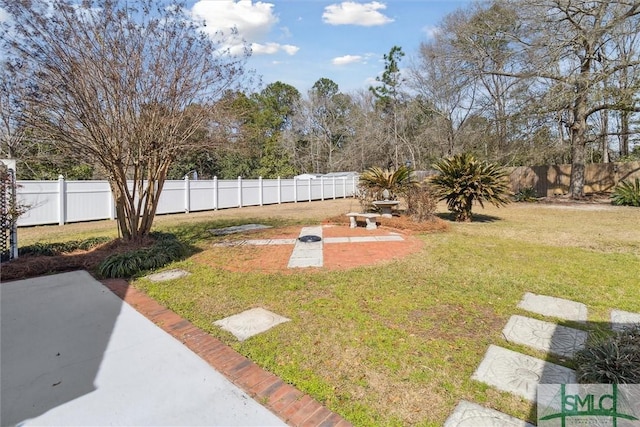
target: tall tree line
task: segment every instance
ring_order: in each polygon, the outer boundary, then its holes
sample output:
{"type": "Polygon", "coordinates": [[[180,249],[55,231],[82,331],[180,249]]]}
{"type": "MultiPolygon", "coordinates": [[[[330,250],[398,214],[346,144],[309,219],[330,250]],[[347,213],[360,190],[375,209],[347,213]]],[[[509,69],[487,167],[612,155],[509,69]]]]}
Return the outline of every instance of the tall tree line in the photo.
{"type": "MultiPolygon", "coordinates": [[[[177,154],[166,174],[176,180],[196,170],[199,177],[288,177],[300,173],[323,173],[348,170],[361,171],[372,166],[395,168],[405,164],[417,169],[428,169],[436,160],[466,151],[478,158],[509,166],[557,163],[573,163],[571,194],[579,198],[583,191],[585,162],[603,162],[638,155],[640,96],[640,2],[631,0],[497,0],[472,4],[443,18],[436,36],[420,45],[418,52],[404,52],[400,46],[390,47],[375,85],[367,90],[345,93],[331,80],[321,76],[306,94],[284,82],[274,82],[255,92],[250,85],[227,90],[204,109],[192,104],[189,114],[198,118],[196,126],[188,128],[188,150],[177,154]],[[201,119],[203,111],[210,115],[206,121],[201,119]]],[[[17,126],[19,113],[33,106],[16,101],[21,97],[5,83],[2,88],[3,127],[1,155],[21,157],[28,166],[21,172],[37,178],[56,166],[42,161],[67,157],[48,142],[48,137],[31,128],[17,126]]],[[[65,174],[101,175],[100,164],[79,171],[67,166],[65,174]]]]}

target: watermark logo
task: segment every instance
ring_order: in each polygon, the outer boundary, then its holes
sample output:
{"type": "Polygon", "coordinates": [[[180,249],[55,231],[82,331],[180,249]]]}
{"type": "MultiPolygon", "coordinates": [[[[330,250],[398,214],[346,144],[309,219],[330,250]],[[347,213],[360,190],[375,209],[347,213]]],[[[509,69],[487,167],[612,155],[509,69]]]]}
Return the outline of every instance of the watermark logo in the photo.
{"type": "Polygon", "coordinates": [[[581,426],[614,427],[640,427],[640,385],[596,384],[539,384],[538,389],[538,409],[538,427],[568,427],[581,426]]]}

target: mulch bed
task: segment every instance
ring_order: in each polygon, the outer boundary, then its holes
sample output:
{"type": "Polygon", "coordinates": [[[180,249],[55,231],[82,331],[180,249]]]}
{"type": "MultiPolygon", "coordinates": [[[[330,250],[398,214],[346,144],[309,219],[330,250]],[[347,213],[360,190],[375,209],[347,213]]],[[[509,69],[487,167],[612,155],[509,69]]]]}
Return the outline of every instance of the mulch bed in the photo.
{"type": "Polygon", "coordinates": [[[3,263],[0,269],[0,280],[2,282],[27,278],[82,269],[90,271],[94,271],[105,258],[112,254],[120,253],[138,249],[153,244],[151,240],[142,243],[142,244],[123,241],[124,240],[116,240],[97,246],[89,250],[80,250],[59,255],[48,256],[40,255],[21,255],[19,258],[3,263]]]}

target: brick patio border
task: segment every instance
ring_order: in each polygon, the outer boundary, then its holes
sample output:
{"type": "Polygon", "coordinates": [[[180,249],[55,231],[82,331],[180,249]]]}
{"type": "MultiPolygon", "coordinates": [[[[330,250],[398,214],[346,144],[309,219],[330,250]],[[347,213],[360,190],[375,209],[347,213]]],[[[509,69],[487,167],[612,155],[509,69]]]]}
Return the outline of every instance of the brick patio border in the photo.
{"type": "Polygon", "coordinates": [[[216,338],[208,334],[154,300],[141,291],[133,288],[123,279],[109,279],[101,282],[111,291],[165,331],[181,342],[224,376],[291,426],[310,427],[348,427],[350,423],[292,385],[285,383],[275,375],[263,369],[216,338]]]}

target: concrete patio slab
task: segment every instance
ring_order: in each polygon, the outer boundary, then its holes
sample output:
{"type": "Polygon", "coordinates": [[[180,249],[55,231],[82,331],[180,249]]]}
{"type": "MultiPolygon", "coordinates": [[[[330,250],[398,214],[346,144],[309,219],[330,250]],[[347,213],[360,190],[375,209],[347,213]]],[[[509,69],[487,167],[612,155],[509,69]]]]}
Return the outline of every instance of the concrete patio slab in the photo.
{"type": "Polygon", "coordinates": [[[613,309],[610,315],[612,327],[613,330],[618,331],[622,330],[627,327],[634,325],[640,325],[640,313],[636,313],[613,309]]]}
{"type": "Polygon", "coordinates": [[[214,324],[231,333],[241,342],[253,336],[266,331],[284,322],[291,321],[288,318],[278,315],[263,308],[258,307],[243,312],[214,322],[214,324]]]}
{"type": "Polygon", "coordinates": [[[530,318],[524,316],[512,315],[503,331],[503,336],[507,341],[528,346],[538,350],[549,352],[556,355],[572,358],[576,351],[584,348],[589,332],[557,325],[553,323],[530,318]]]}
{"type": "Polygon", "coordinates": [[[257,230],[272,228],[273,227],[261,224],[243,224],[245,225],[233,226],[216,229],[210,229],[209,231],[212,235],[216,236],[220,236],[238,233],[246,231],[257,230]]]}
{"type": "Polygon", "coordinates": [[[191,274],[185,270],[179,269],[171,269],[173,270],[168,270],[148,275],[146,278],[150,280],[155,282],[159,282],[173,280],[184,277],[185,277],[191,274]]]}
{"type": "Polygon", "coordinates": [[[584,304],[569,300],[549,296],[539,295],[527,292],[524,296],[518,307],[532,312],[544,315],[572,321],[583,322],[587,321],[587,308],[584,304]]]}
{"type": "Polygon", "coordinates": [[[135,310],[84,271],[79,271],[1,284],[1,290],[0,425],[39,425],[92,426],[103,425],[160,426],[180,425],[281,426],[286,424],[233,384],[194,353],[135,310]]]}
{"type": "Polygon", "coordinates": [[[468,401],[462,400],[456,407],[453,412],[445,422],[444,427],[535,427],[535,426],[522,420],[516,418],[503,413],[468,401]]]}
{"type": "Polygon", "coordinates": [[[538,384],[551,384],[572,383],[576,382],[575,372],[568,368],[554,364],[500,347],[491,344],[480,365],[471,378],[493,386],[500,390],[512,393],[534,402],[536,398],[536,388],[538,384]]]}
{"type": "MultiPolygon", "coordinates": [[[[288,263],[288,268],[323,267],[323,241],[313,242],[302,242],[297,239],[288,263]]],[[[301,229],[300,236],[311,235],[316,235],[322,237],[322,226],[315,226],[311,227],[304,227],[301,229]]]]}

